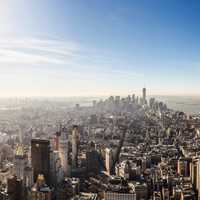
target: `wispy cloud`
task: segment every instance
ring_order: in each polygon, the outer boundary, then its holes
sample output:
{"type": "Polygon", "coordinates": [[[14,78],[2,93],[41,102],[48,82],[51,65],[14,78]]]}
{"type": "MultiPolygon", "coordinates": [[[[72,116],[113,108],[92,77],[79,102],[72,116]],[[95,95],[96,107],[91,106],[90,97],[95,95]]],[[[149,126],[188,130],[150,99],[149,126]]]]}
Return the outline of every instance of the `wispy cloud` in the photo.
{"type": "Polygon", "coordinates": [[[24,96],[35,96],[39,95],[50,96],[58,96],[67,94],[68,95],[104,94],[115,90],[116,93],[126,92],[130,85],[133,85],[134,79],[140,80],[143,78],[143,74],[138,73],[134,68],[128,66],[128,62],[108,52],[103,52],[94,48],[84,47],[79,44],[65,40],[46,38],[47,39],[37,38],[1,38],[0,39],[0,90],[3,91],[0,96],[11,96],[15,95],[24,96]]]}
{"type": "Polygon", "coordinates": [[[79,48],[78,46],[72,43],[67,43],[66,41],[56,40],[45,39],[29,38],[4,38],[0,40],[0,63],[7,64],[64,64],[68,63],[71,59],[78,52],[79,48]]]}
{"type": "Polygon", "coordinates": [[[96,76],[96,78],[106,79],[113,78],[141,78],[143,75],[133,70],[124,70],[124,65],[123,61],[115,58],[115,57],[105,53],[85,48],[78,44],[73,42],[69,42],[65,40],[56,39],[26,38],[2,38],[0,41],[0,69],[4,66],[27,66],[31,65],[39,66],[39,68],[43,68],[47,65],[51,65],[56,66],[57,74],[58,76],[60,70],[60,76],[64,76],[66,70],[70,74],[74,76],[82,76],[87,73],[86,77],[92,78],[96,76]]]}

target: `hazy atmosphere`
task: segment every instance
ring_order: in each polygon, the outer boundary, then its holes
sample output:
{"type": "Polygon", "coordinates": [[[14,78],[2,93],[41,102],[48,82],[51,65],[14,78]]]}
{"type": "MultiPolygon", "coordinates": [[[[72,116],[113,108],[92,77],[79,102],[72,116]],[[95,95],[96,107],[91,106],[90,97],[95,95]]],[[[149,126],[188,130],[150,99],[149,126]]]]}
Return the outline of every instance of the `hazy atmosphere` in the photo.
{"type": "Polygon", "coordinates": [[[200,5],[199,1],[176,1],[172,0],[164,1],[151,1],[129,0],[125,1],[115,0],[93,0],[81,1],[59,0],[55,1],[41,0],[28,1],[24,0],[0,0],[0,96],[4,97],[11,96],[69,96],[108,95],[113,94],[124,95],[132,92],[139,94],[141,88],[146,86],[152,95],[200,95],[200,82],[199,78],[200,68],[199,63],[200,41],[199,37],[200,33],[199,23],[200,17],[199,11],[200,5]]]}
{"type": "Polygon", "coordinates": [[[0,200],[200,200],[200,53],[200,1],[196,0],[0,0],[0,200]]]}

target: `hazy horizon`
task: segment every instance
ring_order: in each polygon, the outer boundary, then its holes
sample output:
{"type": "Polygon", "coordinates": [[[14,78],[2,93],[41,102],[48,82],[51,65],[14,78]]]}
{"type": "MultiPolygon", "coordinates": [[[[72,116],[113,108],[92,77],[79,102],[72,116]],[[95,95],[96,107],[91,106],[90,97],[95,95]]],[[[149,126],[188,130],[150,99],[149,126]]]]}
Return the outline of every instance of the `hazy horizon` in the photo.
{"type": "MultiPolygon", "coordinates": [[[[68,107],[74,107],[77,103],[81,105],[82,106],[91,106],[93,100],[104,100],[110,96],[70,96],[66,97],[62,96],[58,97],[38,97],[34,96],[36,97],[0,97],[0,110],[11,109],[11,110],[16,108],[19,109],[18,105],[19,106],[32,106],[31,102],[46,102],[59,103],[59,102],[68,107]],[[28,103],[27,105],[25,104],[28,103]]],[[[200,96],[179,96],[171,95],[173,96],[165,95],[149,95],[148,94],[147,99],[154,97],[156,100],[161,101],[167,104],[168,108],[180,111],[182,111],[188,114],[199,114],[200,112],[200,96]]],[[[122,98],[127,96],[128,94],[125,96],[121,96],[122,98]]]]}

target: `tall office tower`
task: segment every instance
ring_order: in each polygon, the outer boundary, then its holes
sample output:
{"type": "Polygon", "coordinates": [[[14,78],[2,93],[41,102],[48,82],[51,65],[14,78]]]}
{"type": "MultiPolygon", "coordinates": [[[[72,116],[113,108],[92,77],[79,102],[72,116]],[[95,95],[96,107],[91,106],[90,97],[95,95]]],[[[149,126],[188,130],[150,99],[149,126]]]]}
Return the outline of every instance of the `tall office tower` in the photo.
{"type": "Polygon", "coordinates": [[[146,88],[143,88],[142,91],[142,99],[144,105],[146,102],[146,88]]]}
{"type": "Polygon", "coordinates": [[[23,130],[22,125],[18,125],[18,135],[20,144],[23,144],[23,139],[24,141],[23,134],[22,128],[23,130]]]}
{"type": "Polygon", "coordinates": [[[15,156],[14,164],[15,168],[15,172],[16,176],[18,179],[22,179],[23,181],[24,177],[24,172],[25,166],[28,162],[28,160],[27,155],[24,153],[24,149],[22,145],[18,145],[16,149],[15,156]]]}
{"type": "Polygon", "coordinates": [[[74,125],[73,127],[72,134],[72,168],[76,168],[77,166],[78,149],[79,135],[78,126],[74,125]]]}
{"type": "Polygon", "coordinates": [[[61,131],[59,131],[55,133],[54,138],[54,148],[57,152],[59,148],[59,138],[61,133],[59,132],[61,131]]]}
{"type": "Polygon", "coordinates": [[[86,153],[86,165],[87,173],[89,174],[91,173],[96,175],[97,174],[100,172],[101,164],[100,160],[100,156],[97,150],[96,151],[96,146],[95,142],[91,141],[88,147],[88,149],[86,153]]]}
{"type": "Polygon", "coordinates": [[[153,109],[155,105],[155,98],[150,98],[149,103],[150,108],[153,109]]]}
{"type": "Polygon", "coordinates": [[[61,160],[59,154],[61,153],[58,151],[53,151],[51,154],[51,159],[50,166],[51,172],[50,170],[51,176],[51,178],[53,185],[57,185],[57,184],[62,182],[64,178],[63,173],[64,175],[63,169],[61,165],[61,160]]]}
{"type": "Polygon", "coordinates": [[[106,148],[105,151],[105,165],[107,173],[110,175],[112,169],[113,161],[113,154],[112,149],[108,148],[106,148]]]}
{"type": "Polygon", "coordinates": [[[39,174],[43,174],[45,178],[46,179],[48,184],[49,184],[50,179],[49,181],[50,163],[50,143],[48,140],[36,139],[32,139],[31,142],[31,159],[33,170],[34,183],[36,181],[39,174]]]}
{"type": "Polygon", "coordinates": [[[68,169],[68,140],[66,132],[62,131],[61,134],[60,138],[59,139],[59,156],[61,161],[61,165],[64,173],[66,175],[68,175],[69,170],[68,169]]]}

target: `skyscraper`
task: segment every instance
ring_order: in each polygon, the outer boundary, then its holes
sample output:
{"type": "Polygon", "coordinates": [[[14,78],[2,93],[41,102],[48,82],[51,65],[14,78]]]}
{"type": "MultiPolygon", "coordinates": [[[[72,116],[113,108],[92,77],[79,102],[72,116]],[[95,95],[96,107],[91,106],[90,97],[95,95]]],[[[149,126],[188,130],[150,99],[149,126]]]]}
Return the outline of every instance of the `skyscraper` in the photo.
{"type": "Polygon", "coordinates": [[[79,137],[78,126],[74,125],[73,127],[72,134],[72,168],[76,168],[77,167],[77,163],[78,149],[78,143],[79,137]]]}
{"type": "Polygon", "coordinates": [[[15,168],[15,172],[16,176],[18,179],[22,179],[23,181],[24,177],[24,172],[25,166],[27,163],[28,162],[27,155],[25,155],[24,150],[22,145],[18,145],[16,149],[15,156],[15,162],[14,160],[15,166],[14,164],[15,168]]]}
{"type": "Polygon", "coordinates": [[[50,143],[48,140],[36,139],[32,139],[31,142],[31,158],[33,170],[34,183],[36,181],[39,174],[43,174],[48,184],[49,184],[49,180],[50,162],[50,143]]]}
{"type": "Polygon", "coordinates": [[[146,104],[146,88],[143,88],[142,91],[142,98],[143,104],[146,104]]]}
{"type": "Polygon", "coordinates": [[[96,146],[95,142],[91,141],[88,147],[88,149],[86,153],[86,165],[87,173],[89,173],[98,174],[100,171],[101,165],[100,160],[100,156],[97,150],[96,151],[96,146]]]}
{"type": "Polygon", "coordinates": [[[61,134],[61,135],[59,139],[59,156],[61,161],[61,165],[64,173],[66,176],[68,173],[68,141],[67,137],[66,132],[62,131],[61,134]]]}
{"type": "Polygon", "coordinates": [[[108,148],[106,148],[105,151],[105,165],[107,173],[110,175],[113,163],[113,154],[112,149],[108,148]]]}

